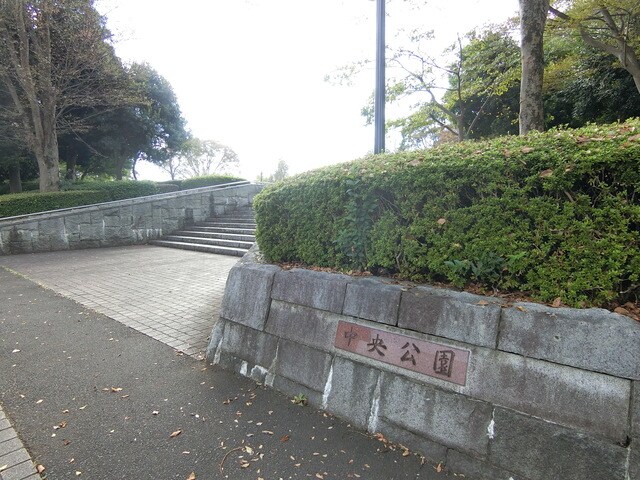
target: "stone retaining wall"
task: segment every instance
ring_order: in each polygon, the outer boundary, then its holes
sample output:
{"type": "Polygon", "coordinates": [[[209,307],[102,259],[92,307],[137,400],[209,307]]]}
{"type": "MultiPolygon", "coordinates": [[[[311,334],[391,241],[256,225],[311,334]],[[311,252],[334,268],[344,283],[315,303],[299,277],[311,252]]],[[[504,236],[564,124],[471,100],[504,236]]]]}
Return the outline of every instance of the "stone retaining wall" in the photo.
{"type": "Polygon", "coordinates": [[[640,323],[602,309],[577,310],[526,303],[506,304],[501,299],[420,286],[404,286],[383,278],[362,278],[298,269],[286,271],[279,267],[255,262],[251,252],[229,274],[220,318],[213,328],[207,359],[291,395],[305,394],[311,404],[322,408],[372,433],[376,432],[423,454],[432,462],[439,463],[469,479],[496,480],[640,480],[640,323]],[[456,366],[467,370],[463,385],[454,383],[441,368],[462,359],[456,366]],[[435,357],[427,357],[427,348],[436,349],[435,357]],[[370,328],[370,338],[356,338],[370,328]]]}
{"type": "Polygon", "coordinates": [[[186,225],[206,219],[211,216],[220,215],[239,206],[248,205],[263,186],[246,182],[237,182],[229,184],[193,189],[48,212],[0,219],[0,255],[87,248],[142,244],[182,228],[186,225]]]}

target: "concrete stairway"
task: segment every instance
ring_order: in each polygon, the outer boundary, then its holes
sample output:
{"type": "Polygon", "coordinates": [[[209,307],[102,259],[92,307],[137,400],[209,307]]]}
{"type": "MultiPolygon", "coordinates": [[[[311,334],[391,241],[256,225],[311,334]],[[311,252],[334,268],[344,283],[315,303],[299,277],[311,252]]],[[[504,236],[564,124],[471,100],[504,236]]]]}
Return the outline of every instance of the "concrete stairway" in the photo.
{"type": "Polygon", "coordinates": [[[251,207],[242,207],[231,213],[211,218],[206,221],[197,223],[180,231],[165,236],[160,239],[151,241],[150,244],[167,247],[191,250],[225,255],[240,256],[244,255],[255,241],[255,225],[254,213],[251,207]]]}

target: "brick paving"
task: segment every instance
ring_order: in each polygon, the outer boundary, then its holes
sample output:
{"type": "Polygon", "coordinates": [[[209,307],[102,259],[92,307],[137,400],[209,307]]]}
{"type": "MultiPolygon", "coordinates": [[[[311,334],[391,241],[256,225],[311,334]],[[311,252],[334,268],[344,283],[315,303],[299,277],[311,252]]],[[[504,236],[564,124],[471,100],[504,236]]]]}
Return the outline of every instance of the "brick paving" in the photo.
{"type": "Polygon", "coordinates": [[[0,480],[34,480],[42,478],[37,473],[29,455],[23,446],[14,429],[0,407],[0,480]]]}
{"type": "Polygon", "coordinates": [[[189,355],[201,358],[206,350],[214,316],[218,314],[228,273],[239,258],[212,254],[150,246],[130,246],[125,247],[79,250],[7,256],[0,257],[0,267],[6,267],[60,294],[126,325],[189,355]]]}

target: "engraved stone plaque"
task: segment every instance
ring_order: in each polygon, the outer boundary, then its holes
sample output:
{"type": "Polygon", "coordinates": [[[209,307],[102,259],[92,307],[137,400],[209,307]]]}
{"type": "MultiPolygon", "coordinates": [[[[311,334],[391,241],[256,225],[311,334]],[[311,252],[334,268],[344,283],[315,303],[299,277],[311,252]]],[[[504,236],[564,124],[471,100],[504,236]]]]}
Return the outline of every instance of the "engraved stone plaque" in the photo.
{"type": "Polygon", "coordinates": [[[339,321],[334,347],[373,359],[463,386],[466,386],[467,369],[470,356],[470,351],[428,341],[420,340],[403,335],[393,333],[348,322],[339,321]]]}

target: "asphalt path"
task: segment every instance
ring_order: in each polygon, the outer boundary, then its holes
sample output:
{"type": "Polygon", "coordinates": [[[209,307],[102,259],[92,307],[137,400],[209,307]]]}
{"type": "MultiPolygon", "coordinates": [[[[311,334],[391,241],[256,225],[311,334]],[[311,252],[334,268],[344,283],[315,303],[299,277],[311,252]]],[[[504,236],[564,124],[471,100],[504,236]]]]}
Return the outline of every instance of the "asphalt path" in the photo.
{"type": "Polygon", "coordinates": [[[440,480],[454,478],[421,461],[420,457],[376,439],[327,414],[295,404],[277,392],[186,354],[0,267],[0,403],[35,463],[44,465],[46,479],[258,479],[312,478],[415,479],[440,480]]]}

